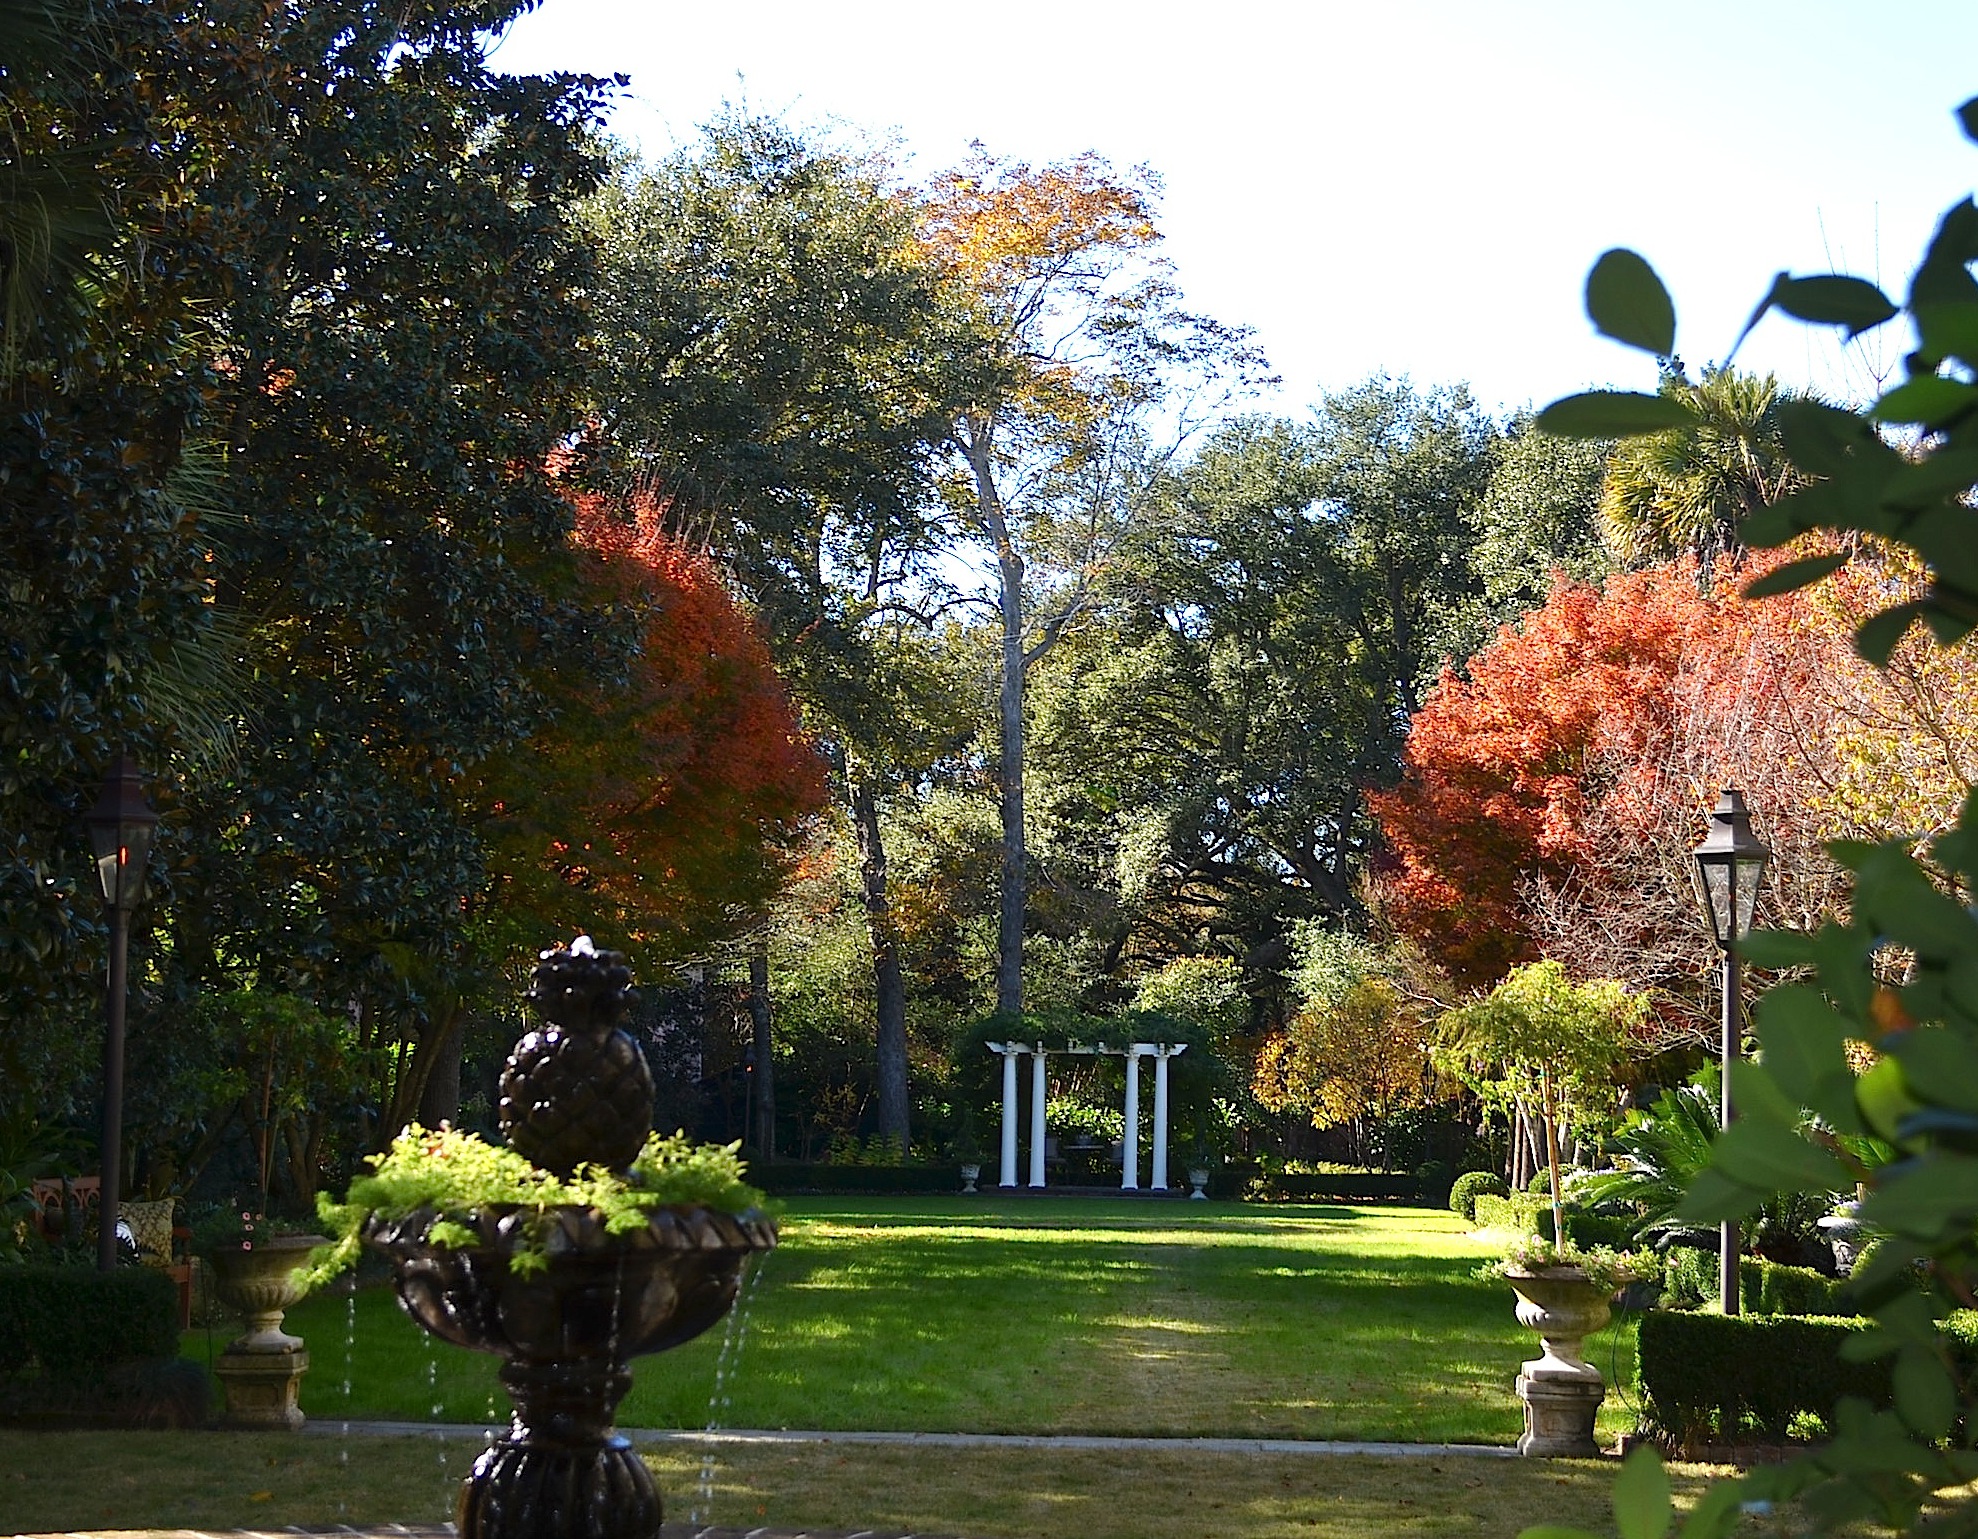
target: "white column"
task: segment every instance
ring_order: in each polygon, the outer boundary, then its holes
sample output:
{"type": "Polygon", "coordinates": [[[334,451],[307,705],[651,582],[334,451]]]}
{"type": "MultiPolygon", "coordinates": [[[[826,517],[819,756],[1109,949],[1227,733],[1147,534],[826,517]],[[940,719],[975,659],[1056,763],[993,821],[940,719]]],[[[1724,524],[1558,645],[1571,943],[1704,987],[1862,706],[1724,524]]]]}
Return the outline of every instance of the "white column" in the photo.
{"type": "Polygon", "coordinates": [[[999,1186],[1013,1189],[1017,1184],[1017,1161],[1019,1104],[1016,1060],[1024,1045],[1012,1043],[988,1043],[989,1048],[1001,1055],[1003,1062],[1003,1095],[999,1186]]]}
{"type": "Polygon", "coordinates": [[[1142,1048],[1140,1044],[1130,1044],[1126,1051],[1126,1085],[1125,1089],[1122,1185],[1122,1190],[1138,1190],[1138,1120],[1139,1104],[1138,1063],[1142,1048]]]}
{"type": "Polygon", "coordinates": [[[1169,1072],[1170,1049],[1164,1043],[1155,1049],[1156,1075],[1151,1179],[1150,1185],[1153,1190],[1166,1190],[1168,1186],[1169,1072]]]}
{"type": "Polygon", "coordinates": [[[1029,1187],[1042,1190],[1045,1186],[1046,1097],[1046,1051],[1040,1046],[1033,1049],[1032,1064],[1032,1102],[1030,1168],[1029,1187]]]}

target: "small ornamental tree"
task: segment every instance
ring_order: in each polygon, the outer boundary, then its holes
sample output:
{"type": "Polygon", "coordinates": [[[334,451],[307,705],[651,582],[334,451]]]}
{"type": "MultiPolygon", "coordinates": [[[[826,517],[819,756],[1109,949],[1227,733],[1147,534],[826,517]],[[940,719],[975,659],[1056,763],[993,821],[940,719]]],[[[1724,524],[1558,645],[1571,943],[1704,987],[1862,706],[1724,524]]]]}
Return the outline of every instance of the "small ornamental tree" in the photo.
{"type": "Polygon", "coordinates": [[[1565,1243],[1559,1168],[1559,1123],[1568,1113],[1589,1111],[1625,1060],[1630,1031],[1643,1017],[1646,1002],[1611,979],[1574,983],[1560,963],[1547,960],[1516,969],[1487,997],[1448,1013],[1443,1019],[1441,1060],[1488,1100],[1537,1108],[1545,1138],[1556,1243],[1565,1243]]]}

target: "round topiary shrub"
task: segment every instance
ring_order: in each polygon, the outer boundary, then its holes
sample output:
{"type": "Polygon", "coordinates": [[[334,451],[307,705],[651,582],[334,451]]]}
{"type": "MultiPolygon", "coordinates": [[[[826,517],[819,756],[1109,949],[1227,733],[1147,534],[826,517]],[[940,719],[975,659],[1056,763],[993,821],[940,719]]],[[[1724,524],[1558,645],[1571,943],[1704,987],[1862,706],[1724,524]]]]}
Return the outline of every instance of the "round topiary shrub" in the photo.
{"type": "Polygon", "coordinates": [[[1449,1208],[1473,1224],[1476,1220],[1476,1204],[1478,1197],[1486,1195],[1500,1197],[1509,1196],[1508,1189],[1501,1177],[1491,1171],[1469,1171],[1457,1177],[1451,1188],[1449,1199],[1449,1208]]]}

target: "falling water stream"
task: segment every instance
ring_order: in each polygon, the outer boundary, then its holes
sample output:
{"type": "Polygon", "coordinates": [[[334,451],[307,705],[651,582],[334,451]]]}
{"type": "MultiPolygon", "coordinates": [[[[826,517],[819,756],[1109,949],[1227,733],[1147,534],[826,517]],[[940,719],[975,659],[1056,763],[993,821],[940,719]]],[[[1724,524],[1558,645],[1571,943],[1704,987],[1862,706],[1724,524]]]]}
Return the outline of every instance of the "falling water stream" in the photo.
{"type": "Polygon", "coordinates": [[[350,1423],[353,1390],[354,1341],[356,1330],[356,1280],[354,1276],[345,1279],[344,1288],[346,1301],[341,1400],[343,1415],[340,1427],[338,1446],[339,1482],[338,1513],[340,1518],[348,1517],[350,1423]]]}
{"type": "Polygon", "coordinates": [[[426,1355],[426,1380],[429,1397],[430,1413],[441,1478],[442,1504],[441,1515],[443,1521],[451,1521],[454,1514],[456,1491],[451,1482],[445,1430],[442,1424],[444,1405],[438,1386],[438,1367],[437,1338],[427,1332],[422,1332],[426,1355]]]}
{"type": "MultiPolygon", "coordinates": [[[[747,1337],[753,1299],[770,1253],[745,1258],[736,1303],[728,1315],[719,1352],[704,1431],[712,1435],[728,1418],[732,1402],[731,1387],[737,1373],[747,1337]]],[[[691,1524],[711,1523],[717,1457],[711,1440],[703,1445],[695,1503],[689,1514],[691,1524]]]]}

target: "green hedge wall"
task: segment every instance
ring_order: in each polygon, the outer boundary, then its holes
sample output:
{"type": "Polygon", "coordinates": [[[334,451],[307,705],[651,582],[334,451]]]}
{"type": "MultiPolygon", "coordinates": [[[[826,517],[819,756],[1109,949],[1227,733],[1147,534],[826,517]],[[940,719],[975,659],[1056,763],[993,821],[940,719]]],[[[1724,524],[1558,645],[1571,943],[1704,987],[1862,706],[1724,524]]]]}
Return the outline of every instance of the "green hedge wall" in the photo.
{"type": "MultiPolygon", "coordinates": [[[[1841,1282],[1809,1269],[1789,1266],[1756,1257],[1743,1257],[1740,1263],[1740,1309],[1746,1314],[1847,1317],[1857,1313],[1841,1282]]],[[[1664,1260],[1664,1302],[1682,1308],[1715,1302],[1719,1294],[1717,1253],[1689,1247],[1672,1247],[1664,1260]]]]}
{"type": "Polygon", "coordinates": [[[1656,1425],[1689,1447],[1711,1439],[1731,1441],[1750,1425],[1772,1438],[1783,1438],[1795,1416],[1804,1411],[1830,1420],[1836,1403],[1847,1395],[1886,1405],[1891,1394],[1889,1361],[1847,1362],[1840,1357],[1841,1344],[1868,1328],[1868,1321],[1852,1318],[1771,1315],[1727,1317],[1713,1313],[1657,1310],[1642,1316],[1638,1347],[1640,1380],[1656,1425]]]}
{"type": "Polygon", "coordinates": [[[0,1266],[0,1374],[16,1373],[36,1363],[51,1377],[95,1376],[114,1364],[174,1357],[178,1349],[176,1285],[160,1269],[126,1265],[106,1274],[82,1267],[0,1266]]]}
{"type": "MultiPolygon", "coordinates": [[[[750,1166],[747,1181],[772,1195],[819,1194],[899,1195],[949,1195],[959,1193],[962,1185],[957,1166],[943,1165],[870,1166],[792,1163],[750,1166]]],[[[994,1190],[994,1167],[984,1165],[984,1179],[977,1182],[982,1191],[994,1190]]]]}

